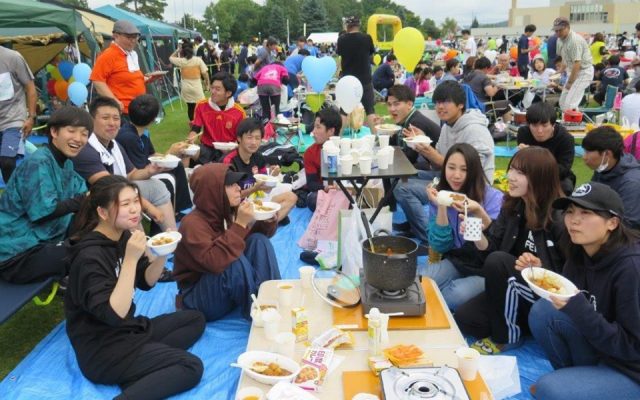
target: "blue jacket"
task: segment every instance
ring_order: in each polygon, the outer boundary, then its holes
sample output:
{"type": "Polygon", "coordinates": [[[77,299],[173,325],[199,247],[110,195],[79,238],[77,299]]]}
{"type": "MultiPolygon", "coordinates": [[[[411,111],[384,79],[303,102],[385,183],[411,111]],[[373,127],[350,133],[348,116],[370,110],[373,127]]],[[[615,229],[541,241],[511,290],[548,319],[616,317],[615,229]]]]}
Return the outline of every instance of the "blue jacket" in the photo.
{"type": "Polygon", "coordinates": [[[613,169],[601,173],[595,172],[592,178],[592,181],[606,184],[619,194],[623,202],[625,213],[625,220],[634,228],[640,228],[640,189],[640,164],[631,154],[624,154],[613,169]]]}

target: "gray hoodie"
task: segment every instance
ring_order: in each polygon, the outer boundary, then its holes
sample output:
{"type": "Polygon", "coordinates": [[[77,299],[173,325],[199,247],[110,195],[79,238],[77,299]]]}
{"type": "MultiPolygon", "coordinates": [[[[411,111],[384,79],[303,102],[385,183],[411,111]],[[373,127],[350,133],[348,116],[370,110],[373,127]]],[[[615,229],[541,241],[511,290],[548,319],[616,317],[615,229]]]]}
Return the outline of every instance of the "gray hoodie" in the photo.
{"type": "Polygon", "coordinates": [[[490,183],[493,181],[495,167],[494,150],[494,141],[488,129],[488,119],[479,111],[475,109],[467,110],[452,126],[447,124],[443,125],[441,129],[440,137],[436,145],[436,150],[444,156],[453,145],[457,143],[467,143],[473,146],[479,153],[484,172],[490,183]]]}
{"type": "Polygon", "coordinates": [[[640,164],[631,154],[623,154],[620,160],[611,170],[600,173],[594,172],[592,179],[595,182],[599,182],[607,185],[619,194],[623,202],[625,214],[625,218],[630,225],[636,229],[640,229],[640,203],[638,200],[640,196],[640,164]]]}

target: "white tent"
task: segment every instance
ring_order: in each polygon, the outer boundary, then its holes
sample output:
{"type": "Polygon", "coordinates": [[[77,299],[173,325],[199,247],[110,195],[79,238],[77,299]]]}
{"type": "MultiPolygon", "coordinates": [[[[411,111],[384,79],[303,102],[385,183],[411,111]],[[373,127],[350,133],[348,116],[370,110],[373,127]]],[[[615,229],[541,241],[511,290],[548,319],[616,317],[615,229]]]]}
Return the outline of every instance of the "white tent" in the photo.
{"type": "Polygon", "coordinates": [[[313,33],[309,35],[307,39],[311,39],[314,44],[333,44],[337,43],[339,32],[324,32],[322,33],[313,33]]]}

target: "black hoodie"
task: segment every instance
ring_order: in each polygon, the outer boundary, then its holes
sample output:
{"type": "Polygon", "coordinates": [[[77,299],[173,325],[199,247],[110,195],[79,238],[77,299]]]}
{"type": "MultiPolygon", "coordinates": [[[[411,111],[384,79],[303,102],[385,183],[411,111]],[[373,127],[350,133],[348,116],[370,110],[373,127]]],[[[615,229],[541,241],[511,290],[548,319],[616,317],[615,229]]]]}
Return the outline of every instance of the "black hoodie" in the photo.
{"type": "MultiPolygon", "coordinates": [[[[143,316],[134,316],[136,308],[133,300],[126,318],[121,318],[111,307],[109,299],[116,285],[128,240],[131,235],[127,230],[116,243],[97,231],[87,234],[71,247],[71,263],[68,288],[65,297],[66,330],[77,357],[78,363],[84,375],[94,382],[108,384],[117,383],[121,374],[137,356],[138,351],[151,337],[151,327],[149,319],[143,316]]],[[[138,262],[136,272],[136,287],[143,290],[149,290],[144,274],[150,260],[143,255],[138,262]]]]}
{"type": "Polygon", "coordinates": [[[582,254],[582,265],[567,262],[562,274],[575,283],[578,288],[588,292],[587,296],[579,295],[573,296],[561,310],[575,322],[581,332],[600,355],[605,363],[617,369],[640,384],[640,245],[623,246],[608,252],[600,252],[593,257],[582,254]]]}

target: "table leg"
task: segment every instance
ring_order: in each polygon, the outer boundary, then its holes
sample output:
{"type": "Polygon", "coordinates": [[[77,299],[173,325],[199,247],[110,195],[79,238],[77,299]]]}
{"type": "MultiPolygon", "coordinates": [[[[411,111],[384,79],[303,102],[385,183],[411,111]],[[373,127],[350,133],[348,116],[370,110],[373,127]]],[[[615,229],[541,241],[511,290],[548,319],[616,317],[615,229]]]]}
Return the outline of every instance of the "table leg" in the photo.
{"type": "Polygon", "coordinates": [[[395,178],[390,180],[390,186],[389,191],[386,192],[384,196],[379,203],[376,209],[371,217],[369,221],[372,225],[381,210],[388,202],[390,198],[393,194],[394,189],[398,183],[399,179],[395,178]]]}
{"type": "Polygon", "coordinates": [[[336,183],[343,193],[344,193],[347,198],[349,202],[349,208],[352,209],[355,202],[353,198],[349,192],[343,184],[341,180],[336,180],[336,183]]]}

